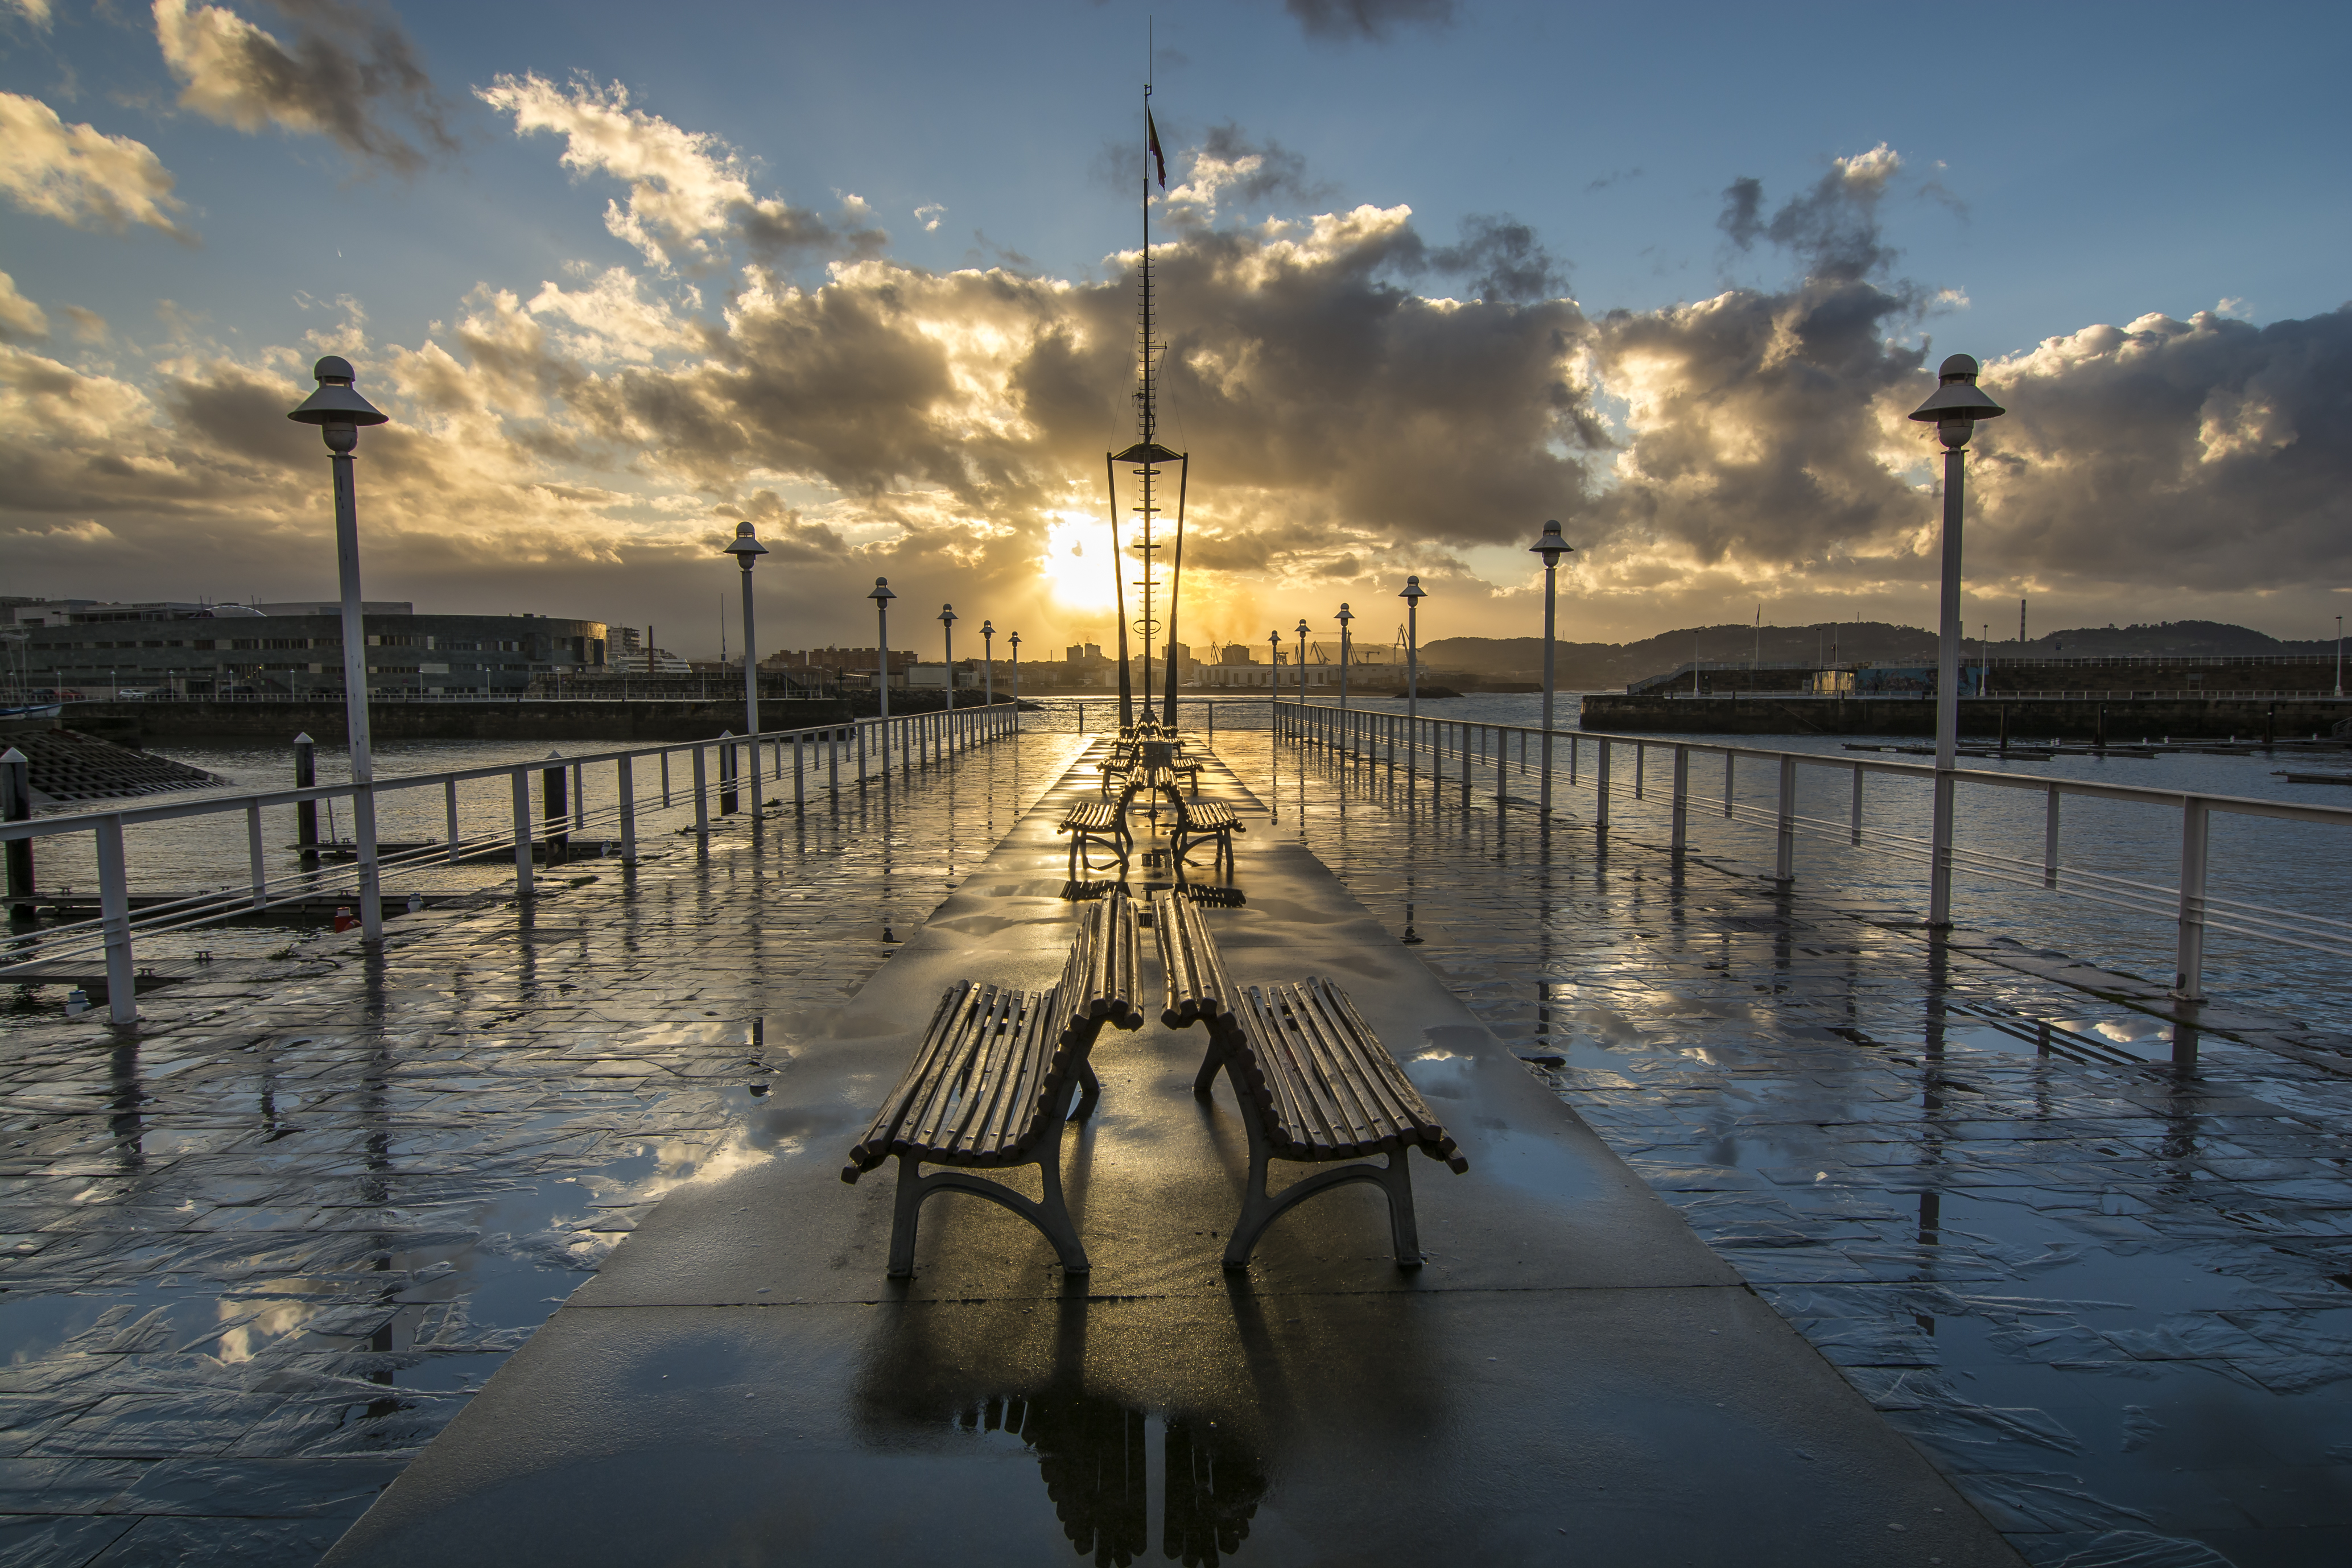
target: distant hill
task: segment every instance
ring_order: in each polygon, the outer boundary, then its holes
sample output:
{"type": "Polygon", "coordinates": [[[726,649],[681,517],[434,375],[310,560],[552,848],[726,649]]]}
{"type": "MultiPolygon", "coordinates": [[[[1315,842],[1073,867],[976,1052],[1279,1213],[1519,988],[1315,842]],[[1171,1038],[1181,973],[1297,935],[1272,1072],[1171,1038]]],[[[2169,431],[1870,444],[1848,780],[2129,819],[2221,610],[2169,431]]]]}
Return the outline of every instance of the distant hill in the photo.
{"type": "MultiPolygon", "coordinates": [[[[1675,630],[1629,644],[1559,642],[1557,656],[1559,683],[1563,689],[1593,690],[1617,688],[1682,667],[1696,657],[1706,663],[1744,663],[1754,658],[1768,664],[1870,661],[1878,664],[1931,664],[1937,656],[1936,635],[1928,629],[1874,622],[1842,622],[1788,627],[1731,624],[1675,630]]],[[[2013,639],[1993,641],[1994,657],[2090,658],[2278,654],[2333,655],[2333,641],[2284,642],[2244,626],[2201,621],[2058,630],[2021,646],[2013,639]]],[[[1455,637],[1423,644],[1421,655],[1428,668],[1492,679],[1540,679],[1543,639],[1455,637]]]]}

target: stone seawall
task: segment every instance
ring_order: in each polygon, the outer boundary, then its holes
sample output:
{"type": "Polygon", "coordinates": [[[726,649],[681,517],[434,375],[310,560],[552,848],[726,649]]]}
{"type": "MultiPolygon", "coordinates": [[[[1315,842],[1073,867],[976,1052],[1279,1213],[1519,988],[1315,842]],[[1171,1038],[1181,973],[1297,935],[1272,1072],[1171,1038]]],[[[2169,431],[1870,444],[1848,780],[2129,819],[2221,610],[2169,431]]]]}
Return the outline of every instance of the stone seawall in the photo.
{"type": "MultiPolygon", "coordinates": [[[[1992,738],[2001,734],[2004,720],[2011,739],[2132,740],[2160,737],[2305,739],[2328,735],[2333,725],[2352,717],[2352,700],[2006,700],[1998,697],[1961,700],[1958,729],[1962,736],[1992,738]]],[[[1761,694],[1745,699],[1595,695],[1583,698],[1581,727],[1593,731],[1763,734],[1933,735],[1936,703],[1917,699],[1801,699],[1761,694]]]]}
{"type": "MultiPolygon", "coordinates": [[[[653,743],[702,739],[743,728],[743,706],[738,700],[598,700],[381,703],[372,709],[371,728],[374,740],[591,740],[653,743]]],[[[75,704],[70,710],[72,727],[124,744],[222,742],[247,739],[287,740],[305,731],[322,744],[341,745],[346,741],[341,701],[250,703],[184,700],[75,704]]],[[[845,700],[763,700],[761,721],[771,730],[846,722],[851,711],[845,700]]]]}

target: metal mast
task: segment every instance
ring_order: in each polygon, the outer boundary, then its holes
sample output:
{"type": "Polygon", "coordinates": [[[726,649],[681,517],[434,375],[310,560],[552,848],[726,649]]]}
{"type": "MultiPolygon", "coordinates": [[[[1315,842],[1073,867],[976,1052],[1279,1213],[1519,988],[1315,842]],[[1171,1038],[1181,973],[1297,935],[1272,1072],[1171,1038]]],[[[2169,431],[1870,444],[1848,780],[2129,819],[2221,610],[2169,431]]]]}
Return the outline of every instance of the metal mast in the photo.
{"type": "MultiPolygon", "coordinates": [[[[1116,491],[1116,465],[1129,464],[1138,479],[1139,500],[1130,510],[1136,520],[1125,547],[1140,557],[1140,575],[1131,583],[1140,593],[1140,617],[1130,625],[1144,644],[1143,689],[1147,710],[1151,700],[1153,651],[1162,625],[1154,614],[1157,585],[1155,552],[1164,547],[1153,538],[1158,508],[1154,491],[1163,463],[1180,464],[1179,539],[1181,551],[1182,478],[1189,466],[1185,456],[1157,443],[1157,358],[1165,345],[1157,341],[1154,289],[1149,222],[1151,183],[1158,145],[1155,127],[1150,131],[1151,153],[1144,162],[1141,211],[1143,245],[1139,258],[1139,379],[1135,395],[1139,440],[1124,450],[1109,456],[1115,547],[1119,543],[1116,491]]],[[[1124,550],[1114,554],[1114,570],[1119,583],[1121,726],[1133,724],[1132,689],[1129,671],[1128,635],[1130,627],[1124,616],[1124,550]]],[[[1175,714],[1172,656],[1165,718],[1172,725],[1175,714]]],[[[1149,100],[1153,88],[1148,79],[1144,89],[1148,128],[1151,126],[1149,100]]],[[[1175,612],[1171,596],[1169,623],[1171,637],[1175,612]]]]}

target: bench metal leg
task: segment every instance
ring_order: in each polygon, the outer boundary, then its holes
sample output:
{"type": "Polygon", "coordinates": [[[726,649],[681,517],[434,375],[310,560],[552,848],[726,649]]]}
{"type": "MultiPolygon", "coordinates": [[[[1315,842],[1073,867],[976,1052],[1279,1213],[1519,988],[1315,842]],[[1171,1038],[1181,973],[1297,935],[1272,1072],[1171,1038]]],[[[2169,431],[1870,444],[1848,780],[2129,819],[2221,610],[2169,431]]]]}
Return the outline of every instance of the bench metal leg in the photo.
{"type": "Polygon", "coordinates": [[[1041,1170],[1043,1199],[1037,1202],[974,1171],[950,1168],[921,1175],[918,1156],[901,1153],[887,1270],[890,1278],[904,1279],[912,1276],[919,1207],[926,1198],[940,1191],[964,1192],[996,1203],[1026,1219],[1052,1244],[1066,1274],[1089,1273],[1089,1261],[1066,1204],[1059,1175],[1060,1130],[1063,1119],[1055,1117],[1048,1143],[1033,1161],[1041,1170]]]}
{"type": "Polygon", "coordinates": [[[1078,1070],[1079,1095],[1066,1120],[1073,1122],[1085,1121],[1098,1106],[1101,1091],[1101,1082],[1088,1061],[1080,1065],[1078,1070]]]}
{"type": "Polygon", "coordinates": [[[1257,1241],[1275,1219],[1303,1200],[1350,1182],[1379,1183],[1388,1201],[1395,1260],[1400,1268],[1415,1268],[1423,1266],[1407,1162],[1412,1147],[1401,1146],[1387,1154],[1384,1164],[1352,1163],[1331,1166],[1302,1178],[1277,1194],[1270,1194],[1265,1184],[1272,1154],[1246,1106],[1243,1113],[1249,1129],[1251,1164],[1242,1208],[1222,1260],[1227,1269],[1245,1268],[1257,1241]]]}

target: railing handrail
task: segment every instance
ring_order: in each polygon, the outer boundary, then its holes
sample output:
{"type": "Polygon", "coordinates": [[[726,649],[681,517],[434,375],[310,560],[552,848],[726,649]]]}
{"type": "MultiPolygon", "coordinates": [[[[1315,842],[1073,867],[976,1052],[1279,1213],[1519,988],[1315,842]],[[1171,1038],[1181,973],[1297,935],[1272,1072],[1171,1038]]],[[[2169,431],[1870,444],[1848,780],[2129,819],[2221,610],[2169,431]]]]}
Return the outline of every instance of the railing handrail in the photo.
{"type": "MultiPolygon", "coordinates": [[[[112,819],[126,826],[224,812],[351,797],[365,788],[381,794],[492,778],[551,766],[572,767],[668,755],[720,743],[737,744],[769,742],[884,724],[880,716],[863,716],[831,723],[761,731],[753,735],[715,735],[700,739],[421,773],[383,776],[365,785],[351,782],[157,803],[152,805],[92,809],[0,825],[0,842],[91,830],[101,821],[112,819]]],[[[951,710],[939,709],[891,715],[887,722],[894,725],[945,714],[951,710]]],[[[990,705],[973,704],[952,712],[985,712],[990,705]]]]}
{"type": "MultiPolygon", "coordinates": [[[[1997,786],[2166,805],[2178,809],[2192,800],[2210,810],[2352,826],[2352,807],[2314,805],[2189,791],[2175,791],[2066,779],[2031,778],[1983,770],[1955,768],[1951,774],[1957,781],[1997,786]]],[[[1939,772],[1932,764],[1888,762],[1864,757],[1780,750],[1677,738],[1554,728],[1553,737],[1657,747],[1682,747],[1695,752],[1772,762],[1792,757],[1798,763],[1909,776],[1933,783],[1939,772]]],[[[1465,723],[1495,731],[1541,736],[1541,726],[1513,725],[1486,720],[1421,714],[1423,722],[1465,723]]],[[[1336,712],[1361,712],[1369,710],[1340,707],[1335,702],[1308,702],[1305,707],[1336,712]]]]}

